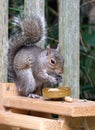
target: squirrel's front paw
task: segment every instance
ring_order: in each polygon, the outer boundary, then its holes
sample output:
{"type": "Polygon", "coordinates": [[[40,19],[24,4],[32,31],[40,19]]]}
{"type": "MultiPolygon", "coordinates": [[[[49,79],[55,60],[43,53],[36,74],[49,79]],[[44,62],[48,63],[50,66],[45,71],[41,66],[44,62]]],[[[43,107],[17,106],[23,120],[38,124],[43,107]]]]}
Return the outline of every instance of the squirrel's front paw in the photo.
{"type": "Polygon", "coordinates": [[[58,75],[51,75],[53,76],[49,75],[49,80],[51,83],[58,84],[62,82],[63,82],[62,76],[58,75]]]}
{"type": "Polygon", "coordinates": [[[55,77],[49,76],[49,81],[52,83],[57,84],[57,81],[55,77]]]}

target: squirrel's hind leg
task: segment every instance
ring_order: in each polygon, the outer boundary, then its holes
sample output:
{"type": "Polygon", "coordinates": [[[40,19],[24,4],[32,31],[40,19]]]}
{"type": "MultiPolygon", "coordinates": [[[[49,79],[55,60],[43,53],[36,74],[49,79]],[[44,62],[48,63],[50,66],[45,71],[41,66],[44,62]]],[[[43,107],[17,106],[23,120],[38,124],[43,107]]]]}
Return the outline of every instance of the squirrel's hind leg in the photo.
{"type": "Polygon", "coordinates": [[[32,69],[30,68],[27,69],[19,70],[14,71],[16,72],[16,74],[15,83],[20,94],[24,96],[28,96],[31,92],[32,94],[36,89],[36,84],[35,80],[33,76],[32,69]]]}

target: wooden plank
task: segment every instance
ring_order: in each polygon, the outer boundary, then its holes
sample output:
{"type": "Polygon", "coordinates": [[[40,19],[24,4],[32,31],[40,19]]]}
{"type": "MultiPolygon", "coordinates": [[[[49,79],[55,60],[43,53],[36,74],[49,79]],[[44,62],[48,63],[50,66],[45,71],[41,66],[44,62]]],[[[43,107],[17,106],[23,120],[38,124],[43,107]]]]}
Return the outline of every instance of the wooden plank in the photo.
{"type": "Polygon", "coordinates": [[[6,82],[7,80],[7,57],[8,43],[8,0],[0,0],[0,82],[6,82]]]}
{"type": "Polygon", "coordinates": [[[59,101],[47,101],[39,99],[32,99],[24,97],[20,97],[16,96],[18,97],[11,97],[5,98],[3,99],[3,103],[4,107],[14,108],[19,109],[32,110],[42,112],[57,114],[66,116],[79,117],[91,116],[95,116],[95,102],[91,101],[86,101],[86,102],[82,100],[75,100],[71,103],[59,101]]]}
{"type": "Polygon", "coordinates": [[[49,130],[50,127],[51,129],[52,130],[61,130],[61,125],[63,121],[60,121],[48,119],[36,117],[24,115],[14,113],[8,112],[6,112],[0,111],[0,124],[4,124],[17,127],[30,129],[41,130],[49,130]]]}
{"type": "MultiPolygon", "coordinates": [[[[31,18],[31,15],[40,16],[40,18],[44,19],[43,20],[44,22],[45,15],[45,1],[43,0],[24,0],[24,12],[25,18],[31,18]]],[[[44,42],[45,44],[44,38],[43,41],[42,41],[36,44],[40,47],[43,48],[45,47],[44,42]]],[[[45,23],[43,22],[43,27],[45,23]]]]}
{"type": "Polygon", "coordinates": [[[33,0],[23,0],[25,1],[24,4],[24,13],[26,18],[30,18],[32,14],[37,15],[41,15],[39,16],[44,17],[45,12],[44,7],[44,0],[35,0],[37,1],[33,0]]]}
{"type": "Polygon", "coordinates": [[[14,83],[0,83],[0,89],[1,95],[0,93],[0,98],[11,96],[15,96],[19,95],[17,91],[17,89],[14,83]]]}
{"type": "Polygon", "coordinates": [[[64,102],[58,101],[48,101],[37,99],[29,99],[31,98],[16,96],[18,95],[15,85],[12,83],[1,83],[0,86],[0,93],[1,91],[0,98],[0,109],[4,109],[3,105],[7,107],[18,108],[18,109],[31,110],[42,112],[52,113],[62,115],[70,116],[74,117],[83,116],[94,116],[95,114],[95,102],[90,101],[78,100],[76,102],[75,98],[74,101],[71,103],[64,102]]]}
{"type": "Polygon", "coordinates": [[[41,118],[37,117],[29,116],[18,114],[8,112],[0,111],[0,124],[4,124],[9,125],[7,126],[2,126],[2,125],[0,126],[0,130],[12,130],[10,129],[16,130],[20,130],[21,127],[21,129],[22,130],[23,130],[22,128],[27,128],[25,129],[24,130],[29,129],[42,130],[70,130],[95,130],[95,117],[88,117],[82,118],[84,117],[80,118],[74,117],[73,118],[69,117],[65,117],[61,118],[58,120],[54,120],[41,118]],[[14,126],[14,128],[8,127],[8,126],[14,126]],[[20,128],[16,128],[17,127],[18,127],[20,128]]]}
{"type": "Polygon", "coordinates": [[[59,3],[60,4],[59,11],[59,43],[61,43],[62,47],[62,54],[64,57],[64,76],[63,74],[64,80],[64,85],[69,86],[71,87],[72,91],[72,97],[79,98],[79,67],[79,35],[80,37],[79,32],[79,0],[76,0],[75,2],[72,0],[60,0],[59,3]]]}
{"type": "Polygon", "coordinates": [[[11,83],[0,83],[0,93],[1,91],[0,96],[0,110],[3,109],[1,110],[5,109],[3,107],[3,97],[13,96],[18,95],[17,88],[16,90],[15,84],[11,83]]]}

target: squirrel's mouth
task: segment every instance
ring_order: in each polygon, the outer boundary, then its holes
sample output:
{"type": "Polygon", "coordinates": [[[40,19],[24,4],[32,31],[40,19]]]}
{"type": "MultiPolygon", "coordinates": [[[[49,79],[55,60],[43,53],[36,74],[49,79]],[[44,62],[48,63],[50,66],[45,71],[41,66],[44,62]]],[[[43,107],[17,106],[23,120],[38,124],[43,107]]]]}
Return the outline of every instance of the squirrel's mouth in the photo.
{"type": "Polygon", "coordinates": [[[63,79],[61,75],[56,75],[56,79],[57,83],[59,83],[63,82],[63,79]]]}
{"type": "Polygon", "coordinates": [[[55,84],[59,84],[59,83],[63,82],[63,80],[62,76],[58,74],[55,72],[48,72],[49,75],[55,78],[56,82],[55,84]]]}

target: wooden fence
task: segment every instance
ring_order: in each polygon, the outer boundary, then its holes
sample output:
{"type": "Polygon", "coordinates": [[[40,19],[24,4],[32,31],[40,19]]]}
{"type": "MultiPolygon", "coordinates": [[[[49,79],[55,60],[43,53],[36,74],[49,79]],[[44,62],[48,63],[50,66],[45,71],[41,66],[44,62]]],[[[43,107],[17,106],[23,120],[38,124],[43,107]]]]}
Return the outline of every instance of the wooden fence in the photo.
{"type": "MultiPolygon", "coordinates": [[[[79,97],[79,0],[76,0],[74,3],[74,0],[59,0],[59,39],[60,44],[61,42],[62,48],[62,55],[63,55],[65,60],[64,71],[64,76],[63,74],[64,80],[64,85],[70,86],[72,89],[72,96],[75,97],[79,97]]],[[[8,41],[8,0],[0,0],[0,82],[7,82],[7,59],[8,41]]],[[[26,17],[29,17],[33,12],[40,13],[42,17],[43,16],[45,15],[44,10],[45,0],[26,0],[24,1],[25,5],[24,7],[25,11],[24,12],[26,17]]],[[[43,45],[42,46],[43,48],[43,45]]]]}
{"type": "MultiPolygon", "coordinates": [[[[32,99],[25,97],[18,96],[18,94],[14,85],[15,84],[1,83],[0,84],[0,130],[24,130],[28,129],[43,130],[80,130],[84,129],[85,130],[95,130],[95,102],[91,101],[82,100],[74,99],[71,103],[63,102],[47,101],[39,99],[32,99]],[[45,112],[46,117],[46,113],[59,115],[59,116],[58,120],[52,119],[43,118],[33,114],[38,113],[36,112],[41,112],[41,113],[45,112]],[[9,126],[13,126],[13,128],[8,127],[9,126]],[[2,127],[1,124],[4,124],[2,127]],[[5,125],[8,125],[7,128],[5,125]]],[[[75,97],[79,97],[79,0],[73,1],[75,0],[58,0],[59,6],[59,42],[61,43],[62,47],[62,56],[63,54],[65,60],[64,71],[64,85],[70,86],[72,89],[72,96],[75,97]]],[[[0,0],[0,82],[7,82],[7,60],[8,40],[8,0],[0,0]]],[[[45,0],[25,0],[25,4],[24,9],[25,17],[30,17],[31,13],[35,12],[41,14],[41,16],[44,16],[44,8],[45,0]]]]}

